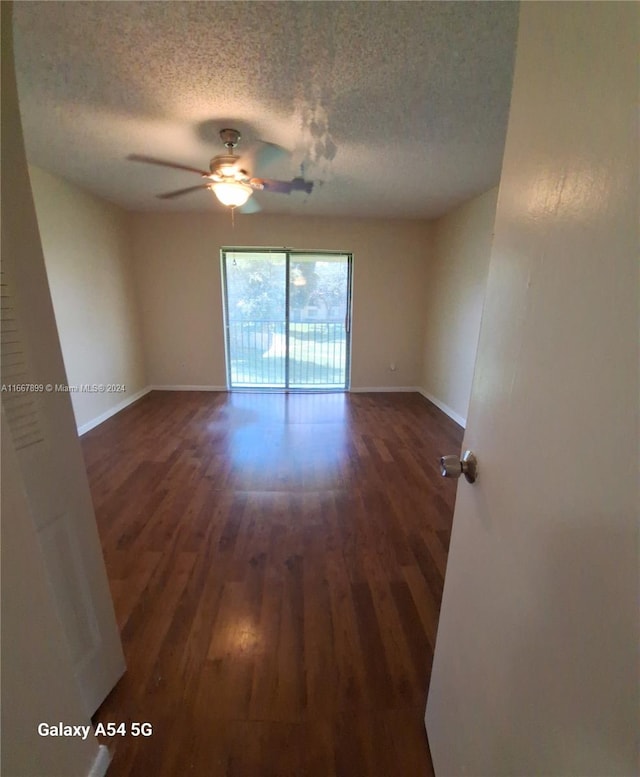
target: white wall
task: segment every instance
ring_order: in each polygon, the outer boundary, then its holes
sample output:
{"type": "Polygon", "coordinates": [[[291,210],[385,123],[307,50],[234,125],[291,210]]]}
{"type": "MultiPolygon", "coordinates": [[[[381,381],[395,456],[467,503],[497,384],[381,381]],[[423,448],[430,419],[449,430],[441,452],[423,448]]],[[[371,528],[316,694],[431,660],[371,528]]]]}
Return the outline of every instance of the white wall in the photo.
{"type": "Polygon", "coordinates": [[[136,213],[132,219],[134,257],[141,305],[148,382],[153,385],[191,385],[224,387],[226,383],[219,253],[222,246],[284,246],[303,249],[332,249],[354,253],[352,388],[416,387],[420,385],[424,323],[424,298],[430,249],[430,226],[427,222],[314,218],[254,215],[236,217],[234,230],[229,214],[209,214],[168,213],[136,213]],[[392,361],[398,366],[394,372],[388,368],[392,361]]]}
{"type": "Polygon", "coordinates": [[[71,398],[77,425],[82,432],[98,419],[107,416],[146,386],[139,311],[135,293],[127,212],[106,202],[43,170],[31,166],[30,177],[49,282],[69,384],[122,384],[127,387],[125,393],[72,393],[71,398]]]}
{"type": "Polygon", "coordinates": [[[496,187],[437,220],[433,226],[433,254],[429,269],[429,281],[425,298],[426,318],[421,386],[424,394],[464,426],[467,417],[490,254],[498,190],[496,187]]]}

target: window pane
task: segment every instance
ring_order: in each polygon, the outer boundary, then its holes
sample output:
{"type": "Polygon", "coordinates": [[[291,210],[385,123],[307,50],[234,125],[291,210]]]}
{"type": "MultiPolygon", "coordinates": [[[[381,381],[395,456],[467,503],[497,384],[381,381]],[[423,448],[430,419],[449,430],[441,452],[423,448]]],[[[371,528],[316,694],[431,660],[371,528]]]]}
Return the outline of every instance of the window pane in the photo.
{"type": "Polygon", "coordinates": [[[286,329],[286,253],[250,253],[227,251],[224,256],[226,273],[229,368],[231,387],[285,387],[286,329]]]}
{"type": "Polygon", "coordinates": [[[291,253],[290,260],[289,386],[293,388],[342,388],[346,387],[347,353],[347,334],[345,324],[348,300],[348,255],[336,255],[291,253]]]}

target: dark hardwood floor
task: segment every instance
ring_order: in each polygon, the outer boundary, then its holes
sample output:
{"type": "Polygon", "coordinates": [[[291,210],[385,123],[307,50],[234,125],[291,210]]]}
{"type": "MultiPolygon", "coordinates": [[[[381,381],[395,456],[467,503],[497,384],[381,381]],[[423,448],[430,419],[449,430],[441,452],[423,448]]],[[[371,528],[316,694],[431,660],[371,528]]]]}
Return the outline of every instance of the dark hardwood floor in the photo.
{"type": "Polygon", "coordinates": [[[463,430],[418,394],[153,393],[81,438],[128,670],[97,713],[95,722],[152,722],[152,737],[116,736],[105,741],[114,753],[109,777],[179,775],[246,777],[417,777],[432,774],[423,719],[445,571],[456,483],[439,477],[438,456],[459,451],[463,430]]]}

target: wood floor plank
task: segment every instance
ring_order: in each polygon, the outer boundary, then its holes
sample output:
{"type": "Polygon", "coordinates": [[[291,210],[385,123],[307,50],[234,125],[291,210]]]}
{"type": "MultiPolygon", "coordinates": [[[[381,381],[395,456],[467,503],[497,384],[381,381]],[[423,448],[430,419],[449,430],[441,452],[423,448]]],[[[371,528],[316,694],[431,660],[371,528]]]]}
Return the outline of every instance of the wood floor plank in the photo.
{"type": "MultiPolygon", "coordinates": [[[[418,566],[414,565],[403,567],[402,573],[411,593],[412,599],[417,610],[422,627],[429,641],[432,651],[435,649],[438,619],[438,604],[434,599],[433,595],[418,566]]],[[[413,627],[418,629],[417,624],[413,627]]]]}
{"type": "Polygon", "coordinates": [[[418,394],[289,394],[155,391],[81,438],[128,670],[96,714],[95,722],[152,722],[153,736],[102,739],[114,751],[110,777],[388,777],[432,777],[423,720],[455,501],[455,485],[439,477],[438,456],[459,450],[463,430],[418,394]]]}
{"type": "Polygon", "coordinates": [[[429,646],[424,634],[416,625],[418,618],[415,609],[409,614],[416,616],[414,620],[408,619],[398,605],[397,599],[394,595],[395,586],[403,584],[395,581],[375,582],[370,583],[373,605],[375,610],[390,676],[393,683],[395,701],[393,708],[403,708],[424,705],[425,701],[424,672],[424,665],[429,659],[429,646]],[[419,668],[415,666],[414,655],[421,647],[427,649],[422,655],[422,664],[419,668]]]}

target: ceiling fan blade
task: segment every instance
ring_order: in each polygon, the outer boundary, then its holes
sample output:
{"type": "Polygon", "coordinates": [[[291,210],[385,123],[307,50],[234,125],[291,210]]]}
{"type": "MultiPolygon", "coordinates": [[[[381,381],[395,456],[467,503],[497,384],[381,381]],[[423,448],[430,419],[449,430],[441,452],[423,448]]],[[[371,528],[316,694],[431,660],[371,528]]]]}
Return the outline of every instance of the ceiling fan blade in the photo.
{"type": "Polygon", "coordinates": [[[260,176],[261,172],[273,164],[290,158],[290,153],[284,148],[273,143],[265,141],[257,141],[258,145],[254,150],[247,155],[250,160],[249,168],[253,171],[256,176],[260,176]]]}
{"type": "Polygon", "coordinates": [[[259,203],[255,198],[255,196],[251,196],[244,205],[237,208],[238,212],[244,215],[248,215],[262,211],[262,208],[259,203]]]}
{"type": "Polygon", "coordinates": [[[160,199],[171,199],[200,189],[206,189],[210,187],[210,184],[200,184],[198,185],[189,187],[158,195],[155,196],[160,199]]]}
{"type": "Polygon", "coordinates": [[[263,179],[260,179],[265,191],[277,193],[290,194],[292,190],[291,182],[287,181],[282,181],[271,179],[263,179]]]}
{"type": "Polygon", "coordinates": [[[133,161],[147,163],[165,167],[193,172],[207,177],[210,173],[206,171],[185,165],[155,158],[143,155],[132,154],[127,157],[128,160],[133,161]]]}
{"type": "Polygon", "coordinates": [[[298,177],[288,181],[281,181],[270,179],[260,179],[264,187],[264,191],[270,191],[276,193],[290,194],[293,191],[304,191],[307,193],[311,193],[314,185],[312,181],[306,181],[302,178],[298,177]]]}
{"type": "Polygon", "coordinates": [[[313,181],[307,181],[301,177],[297,177],[291,180],[292,190],[297,191],[303,191],[309,194],[313,191],[314,183],[313,181]]]}

